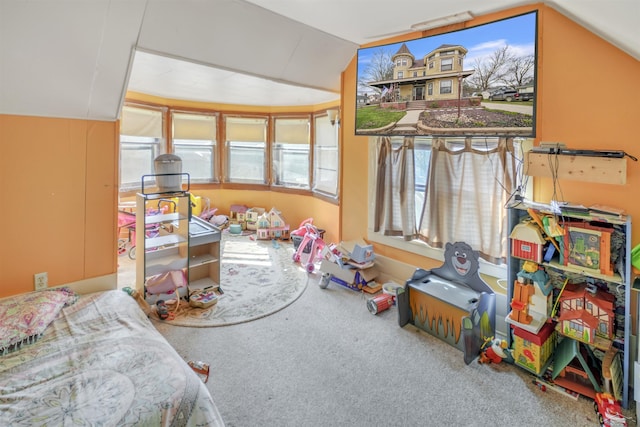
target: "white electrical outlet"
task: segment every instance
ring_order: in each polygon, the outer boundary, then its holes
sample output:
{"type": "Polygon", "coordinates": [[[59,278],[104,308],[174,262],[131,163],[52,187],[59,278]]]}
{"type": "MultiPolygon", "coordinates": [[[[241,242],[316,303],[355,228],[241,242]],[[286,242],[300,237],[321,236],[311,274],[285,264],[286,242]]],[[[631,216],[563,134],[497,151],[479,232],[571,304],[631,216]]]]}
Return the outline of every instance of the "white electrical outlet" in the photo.
{"type": "Polygon", "coordinates": [[[40,290],[47,289],[48,285],[48,274],[45,272],[41,273],[36,273],[34,276],[34,280],[35,290],[40,290]]]}

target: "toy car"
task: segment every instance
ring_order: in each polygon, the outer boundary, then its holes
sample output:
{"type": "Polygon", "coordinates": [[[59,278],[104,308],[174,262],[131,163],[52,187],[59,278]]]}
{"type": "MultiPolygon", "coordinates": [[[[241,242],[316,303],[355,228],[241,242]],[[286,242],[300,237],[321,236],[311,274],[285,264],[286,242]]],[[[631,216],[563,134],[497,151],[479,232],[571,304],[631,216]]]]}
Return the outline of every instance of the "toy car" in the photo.
{"type": "Polygon", "coordinates": [[[596,393],[594,404],[594,409],[598,417],[598,421],[602,427],[626,427],[627,425],[626,419],[622,413],[620,405],[612,395],[608,393],[596,393]]]}

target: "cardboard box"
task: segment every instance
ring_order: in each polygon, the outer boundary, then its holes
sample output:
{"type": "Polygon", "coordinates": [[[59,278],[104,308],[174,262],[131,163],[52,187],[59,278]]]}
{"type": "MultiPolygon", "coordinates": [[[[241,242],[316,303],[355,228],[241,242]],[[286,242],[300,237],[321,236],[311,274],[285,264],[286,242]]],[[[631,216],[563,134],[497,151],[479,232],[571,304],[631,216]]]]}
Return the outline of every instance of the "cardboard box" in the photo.
{"type": "Polygon", "coordinates": [[[320,269],[323,273],[327,273],[338,279],[346,284],[350,287],[357,287],[360,289],[369,282],[373,280],[377,277],[378,272],[374,266],[365,269],[361,269],[346,265],[343,267],[336,263],[323,259],[321,262],[320,269]]]}

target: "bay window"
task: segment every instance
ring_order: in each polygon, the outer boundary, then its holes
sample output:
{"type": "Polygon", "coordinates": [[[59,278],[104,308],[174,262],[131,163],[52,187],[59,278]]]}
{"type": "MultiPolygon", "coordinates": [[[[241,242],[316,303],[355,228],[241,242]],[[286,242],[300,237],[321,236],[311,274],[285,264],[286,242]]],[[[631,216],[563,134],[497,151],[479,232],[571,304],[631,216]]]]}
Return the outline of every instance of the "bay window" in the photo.
{"type": "Polygon", "coordinates": [[[202,110],[187,110],[141,103],[127,102],[122,109],[120,124],[120,136],[119,189],[123,194],[141,190],[142,176],[154,174],[155,160],[160,154],[174,154],[181,158],[182,173],[189,174],[190,184],[215,184],[217,188],[240,188],[244,186],[260,185],[276,191],[288,189],[317,194],[332,200],[337,200],[339,172],[338,125],[332,125],[326,112],[299,114],[245,114],[202,110]]]}
{"type": "Polygon", "coordinates": [[[181,158],[183,171],[188,171],[192,183],[212,183],[218,181],[216,168],[217,116],[213,114],[194,113],[172,112],[172,139],[173,153],[181,158]]]}
{"type": "Polygon", "coordinates": [[[310,121],[308,117],[303,118],[276,118],[273,120],[274,136],[271,152],[272,156],[272,168],[273,184],[277,186],[305,189],[310,189],[309,175],[310,155],[310,121]]]}
{"type": "Polygon", "coordinates": [[[339,161],[338,138],[338,126],[332,125],[327,114],[322,115],[318,115],[314,117],[314,131],[315,135],[314,142],[313,175],[313,191],[336,199],[338,195],[338,181],[339,161]]]}
{"type": "Polygon", "coordinates": [[[257,118],[229,116],[225,116],[225,128],[226,132],[225,153],[226,166],[225,171],[225,182],[234,183],[257,184],[267,184],[266,166],[267,158],[266,154],[267,148],[267,118],[263,117],[257,118]]]}
{"type": "Polygon", "coordinates": [[[164,109],[155,109],[143,108],[129,105],[123,107],[120,126],[120,146],[119,155],[120,159],[119,178],[120,191],[130,191],[140,187],[142,175],[152,174],[154,169],[154,159],[165,152],[164,123],[164,109]]]}

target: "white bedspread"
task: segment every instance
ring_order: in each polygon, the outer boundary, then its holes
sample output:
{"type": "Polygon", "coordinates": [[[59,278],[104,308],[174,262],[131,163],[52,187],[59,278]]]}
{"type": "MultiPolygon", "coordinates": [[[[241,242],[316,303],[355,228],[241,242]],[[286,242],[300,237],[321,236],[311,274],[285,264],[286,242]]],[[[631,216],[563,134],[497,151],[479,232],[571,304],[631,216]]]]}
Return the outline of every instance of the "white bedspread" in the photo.
{"type": "Polygon", "coordinates": [[[64,309],[37,342],[0,357],[0,426],[30,426],[39,425],[62,426],[80,425],[105,426],[220,426],[224,424],[207,388],[179,355],[155,329],[133,299],[121,290],[82,296],[77,303],[64,309]]]}

